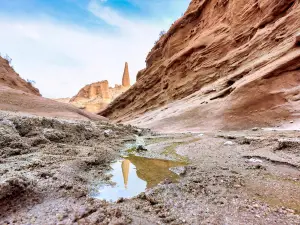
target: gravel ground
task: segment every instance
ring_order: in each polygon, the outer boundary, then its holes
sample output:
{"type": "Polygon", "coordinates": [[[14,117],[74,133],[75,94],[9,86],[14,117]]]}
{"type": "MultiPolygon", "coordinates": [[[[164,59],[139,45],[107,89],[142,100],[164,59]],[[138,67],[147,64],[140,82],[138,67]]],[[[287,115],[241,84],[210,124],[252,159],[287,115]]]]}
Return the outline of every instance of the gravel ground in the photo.
{"type": "Polygon", "coordinates": [[[144,131],[130,126],[116,125],[105,122],[76,121],[53,119],[4,113],[0,113],[0,224],[300,224],[300,170],[300,133],[293,131],[268,131],[257,129],[248,131],[195,134],[189,133],[184,134],[150,135],[144,131]],[[136,134],[145,134],[147,152],[135,154],[147,157],[180,160],[190,163],[181,170],[181,180],[177,184],[167,180],[131,199],[120,199],[116,204],[88,197],[95,180],[110,182],[107,172],[112,161],[120,157],[125,140],[134,140],[136,134]]]}

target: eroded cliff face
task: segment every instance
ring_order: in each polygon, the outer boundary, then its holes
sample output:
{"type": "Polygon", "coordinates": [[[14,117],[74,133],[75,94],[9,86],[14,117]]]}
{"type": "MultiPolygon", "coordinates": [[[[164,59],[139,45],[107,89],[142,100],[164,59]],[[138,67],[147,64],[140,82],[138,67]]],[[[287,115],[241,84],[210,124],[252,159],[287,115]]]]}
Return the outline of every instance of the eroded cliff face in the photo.
{"type": "MultiPolygon", "coordinates": [[[[97,113],[102,110],[106,108],[110,102],[111,102],[115,99],[120,95],[125,92],[130,88],[130,80],[128,64],[126,61],[122,78],[122,85],[115,85],[115,87],[109,87],[109,82],[106,80],[94,83],[87,85],[80,90],[77,95],[70,99],[69,103],[73,104],[77,107],[93,113],[97,113]]],[[[62,102],[66,102],[68,99],[56,99],[57,101],[62,102]]]]}
{"type": "Polygon", "coordinates": [[[98,120],[105,120],[105,118],[83,111],[71,105],[62,103],[49,99],[41,97],[38,89],[34,87],[29,83],[22,79],[14,70],[9,64],[8,61],[0,57],[0,111],[11,111],[15,113],[23,113],[49,117],[56,117],[69,119],[98,120]]]}
{"type": "Polygon", "coordinates": [[[126,61],[124,71],[122,79],[122,86],[125,87],[130,87],[130,80],[129,71],[128,64],[126,61]]]}
{"type": "Polygon", "coordinates": [[[14,70],[9,64],[9,62],[1,57],[0,58],[0,86],[4,86],[9,87],[13,89],[24,91],[24,92],[39,96],[41,96],[38,89],[34,87],[29,83],[22,79],[14,70]]]}
{"type": "Polygon", "coordinates": [[[109,91],[109,84],[107,80],[103,81],[102,81],[94,83],[87,85],[78,92],[78,94],[71,99],[71,103],[73,101],[77,101],[81,99],[89,99],[94,98],[98,96],[104,99],[108,99],[112,97],[110,96],[109,91]]]}
{"type": "Polygon", "coordinates": [[[128,121],[132,123],[157,129],[193,129],[207,127],[218,129],[222,128],[235,129],[245,128],[251,126],[263,126],[276,125],[282,121],[299,118],[300,110],[300,49],[295,39],[300,28],[300,10],[299,1],[293,0],[192,0],[185,14],[173,24],[167,33],[161,37],[149,54],[146,60],[147,67],[138,73],[136,84],[129,90],[114,101],[101,115],[120,121],[128,121]]]}

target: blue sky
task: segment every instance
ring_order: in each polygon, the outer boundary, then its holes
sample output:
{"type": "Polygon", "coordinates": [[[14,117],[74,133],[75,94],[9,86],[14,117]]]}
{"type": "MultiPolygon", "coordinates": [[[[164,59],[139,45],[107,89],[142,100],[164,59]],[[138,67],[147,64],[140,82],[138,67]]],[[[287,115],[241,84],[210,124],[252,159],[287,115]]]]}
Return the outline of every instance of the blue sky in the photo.
{"type": "Polygon", "coordinates": [[[55,98],[73,96],[80,88],[89,83],[107,79],[111,85],[120,84],[125,60],[129,63],[131,79],[134,81],[137,72],[145,67],[145,59],[147,54],[151,49],[161,30],[167,30],[172,23],[184,13],[190,1],[186,0],[0,0],[0,27],[1,31],[0,40],[0,51],[2,55],[7,54],[12,58],[14,67],[22,78],[36,80],[36,85],[45,97],[55,98]]]}

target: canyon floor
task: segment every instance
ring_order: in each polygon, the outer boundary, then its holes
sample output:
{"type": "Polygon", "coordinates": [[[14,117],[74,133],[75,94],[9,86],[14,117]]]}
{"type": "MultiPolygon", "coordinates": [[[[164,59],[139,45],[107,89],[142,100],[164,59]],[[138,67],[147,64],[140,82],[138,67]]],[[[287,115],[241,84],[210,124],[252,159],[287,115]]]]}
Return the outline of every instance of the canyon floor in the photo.
{"type": "MultiPolygon", "coordinates": [[[[222,131],[206,133],[157,134],[130,126],[112,124],[105,121],[87,121],[55,119],[0,111],[0,175],[0,224],[300,224],[300,170],[300,133],[296,131],[286,131],[254,129],[235,132],[222,131]],[[167,179],[160,182],[157,186],[147,189],[137,196],[130,199],[120,199],[115,203],[90,197],[90,190],[100,181],[109,184],[111,178],[109,174],[111,162],[120,158],[126,143],[134,142],[136,135],[142,136],[146,143],[147,151],[131,153],[145,157],[188,162],[182,171],[178,182],[173,182],[167,179]]],[[[149,170],[149,176],[154,176],[149,170]]]]}

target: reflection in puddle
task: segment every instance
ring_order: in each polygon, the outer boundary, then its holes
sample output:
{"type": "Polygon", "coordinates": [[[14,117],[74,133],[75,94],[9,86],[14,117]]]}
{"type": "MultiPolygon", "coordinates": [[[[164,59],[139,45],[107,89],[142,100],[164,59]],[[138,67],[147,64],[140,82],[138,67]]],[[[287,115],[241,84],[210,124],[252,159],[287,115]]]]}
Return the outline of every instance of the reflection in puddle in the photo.
{"type": "Polygon", "coordinates": [[[131,155],[130,155],[122,160],[116,162],[111,165],[112,169],[109,174],[112,174],[112,181],[116,184],[112,186],[108,185],[102,186],[98,189],[96,194],[93,194],[93,197],[100,199],[104,199],[110,201],[115,201],[121,197],[125,198],[129,198],[137,195],[142,192],[147,188],[150,188],[155,186],[167,178],[175,182],[178,180],[179,176],[173,172],[168,169],[172,167],[182,166],[186,163],[164,160],[152,159],[131,155]]]}

